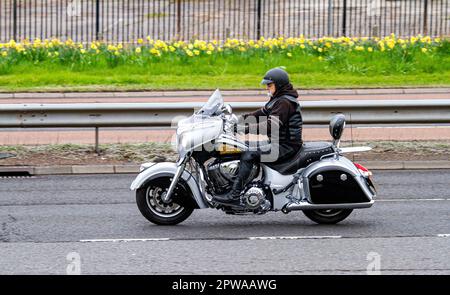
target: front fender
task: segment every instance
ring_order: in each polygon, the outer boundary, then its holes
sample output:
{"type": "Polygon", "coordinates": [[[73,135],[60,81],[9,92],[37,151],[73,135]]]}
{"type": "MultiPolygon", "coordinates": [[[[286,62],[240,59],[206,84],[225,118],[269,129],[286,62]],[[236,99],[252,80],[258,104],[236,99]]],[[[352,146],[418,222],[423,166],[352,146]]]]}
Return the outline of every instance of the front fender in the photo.
{"type": "MultiPolygon", "coordinates": [[[[137,190],[149,180],[153,179],[159,176],[168,175],[175,175],[177,168],[176,163],[168,162],[161,162],[159,163],[147,163],[148,168],[139,173],[139,174],[132,183],[130,187],[131,190],[137,190]]],[[[185,170],[181,176],[181,177],[186,183],[188,185],[194,199],[200,209],[207,208],[209,207],[205,202],[200,191],[199,186],[197,182],[190,172],[185,170]]]]}

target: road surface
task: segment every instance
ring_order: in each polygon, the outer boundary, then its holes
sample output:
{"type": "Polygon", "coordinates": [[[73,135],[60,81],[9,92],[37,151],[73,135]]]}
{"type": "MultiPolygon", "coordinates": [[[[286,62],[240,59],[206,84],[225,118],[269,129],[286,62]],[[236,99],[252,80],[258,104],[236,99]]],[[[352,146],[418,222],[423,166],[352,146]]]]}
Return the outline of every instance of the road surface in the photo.
{"type": "Polygon", "coordinates": [[[42,176],[30,178],[2,178],[0,190],[0,274],[65,274],[73,257],[79,257],[81,274],[364,274],[375,265],[379,265],[382,274],[450,274],[450,170],[430,171],[374,171],[379,191],[378,200],[373,208],[354,211],[350,217],[338,225],[315,225],[299,212],[292,212],[287,215],[272,212],[262,216],[230,216],[214,209],[198,210],[187,220],[178,226],[164,227],[152,225],[141,216],[134,201],[134,194],[127,189],[135,175],[42,176]]]}

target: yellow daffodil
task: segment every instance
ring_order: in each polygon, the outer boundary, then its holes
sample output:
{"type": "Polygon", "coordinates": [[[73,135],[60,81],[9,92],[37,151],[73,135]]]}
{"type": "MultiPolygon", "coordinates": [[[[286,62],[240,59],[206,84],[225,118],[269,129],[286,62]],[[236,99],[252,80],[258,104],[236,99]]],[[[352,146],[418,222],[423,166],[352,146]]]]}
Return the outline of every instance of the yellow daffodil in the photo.
{"type": "Polygon", "coordinates": [[[193,57],[194,55],[192,51],[188,49],[185,51],[188,56],[193,57]]]}
{"type": "Polygon", "coordinates": [[[395,41],[394,40],[390,40],[385,44],[391,49],[393,49],[395,46],[395,41]]]}

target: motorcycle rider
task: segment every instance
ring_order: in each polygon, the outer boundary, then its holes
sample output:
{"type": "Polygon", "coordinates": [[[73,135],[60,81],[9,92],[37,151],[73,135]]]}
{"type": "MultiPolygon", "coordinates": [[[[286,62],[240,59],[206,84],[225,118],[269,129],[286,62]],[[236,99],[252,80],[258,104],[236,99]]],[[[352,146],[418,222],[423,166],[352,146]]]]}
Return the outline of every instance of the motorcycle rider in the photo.
{"type": "Polygon", "coordinates": [[[286,71],[280,68],[273,68],[266,73],[260,84],[266,85],[270,99],[263,108],[244,115],[240,118],[240,122],[245,121],[252,117],[254,124],[238,125],[236,130],[248,134],[263,134],[264,129],[269,140],[257,142],[248,142],[249,149],[241,154],[239,170],[237,177],[234,180],[231,191],[226,194],[214,197],[216,202],[228,204],[238,202],[246,181],[250,174],[254,164],[262,162],[283,162],[296,154],[302,145],[302,118],[300,106],[297,100],[299,95],[290,82],[288,74],[286,71]],[[276,154],[275,160],[273,157],[263,157],[262,156],[276,154]]]}

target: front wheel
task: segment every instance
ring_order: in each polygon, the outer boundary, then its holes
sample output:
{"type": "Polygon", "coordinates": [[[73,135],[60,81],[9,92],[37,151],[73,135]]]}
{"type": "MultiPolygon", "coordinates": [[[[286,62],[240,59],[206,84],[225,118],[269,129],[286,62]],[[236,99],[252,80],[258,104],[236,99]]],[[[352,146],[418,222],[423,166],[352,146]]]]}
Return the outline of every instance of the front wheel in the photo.
{"type": "Polygon", "coordinates": [[[354,210],[350,209],[326,209],[322,210],[304,210],[303,213],[310,219],[315,222],[319,224],[335,224],[343,220],[349,216],[352,212],[354,210]]]}
{"type": "Polygon", "coordinates": [[[190,216],[194,210],[194,206],[190,195],[190,191],[184,181],[180,180],[172,196],[172,200],[168,203],[164,203],[161,197],[167,192],[171,182],[171,177],[160,177],[151,180],[136,191],[136,198],[137,206],[144,217],[151,222],[158,225],[175,225],[182,222],[190,216]]]}

